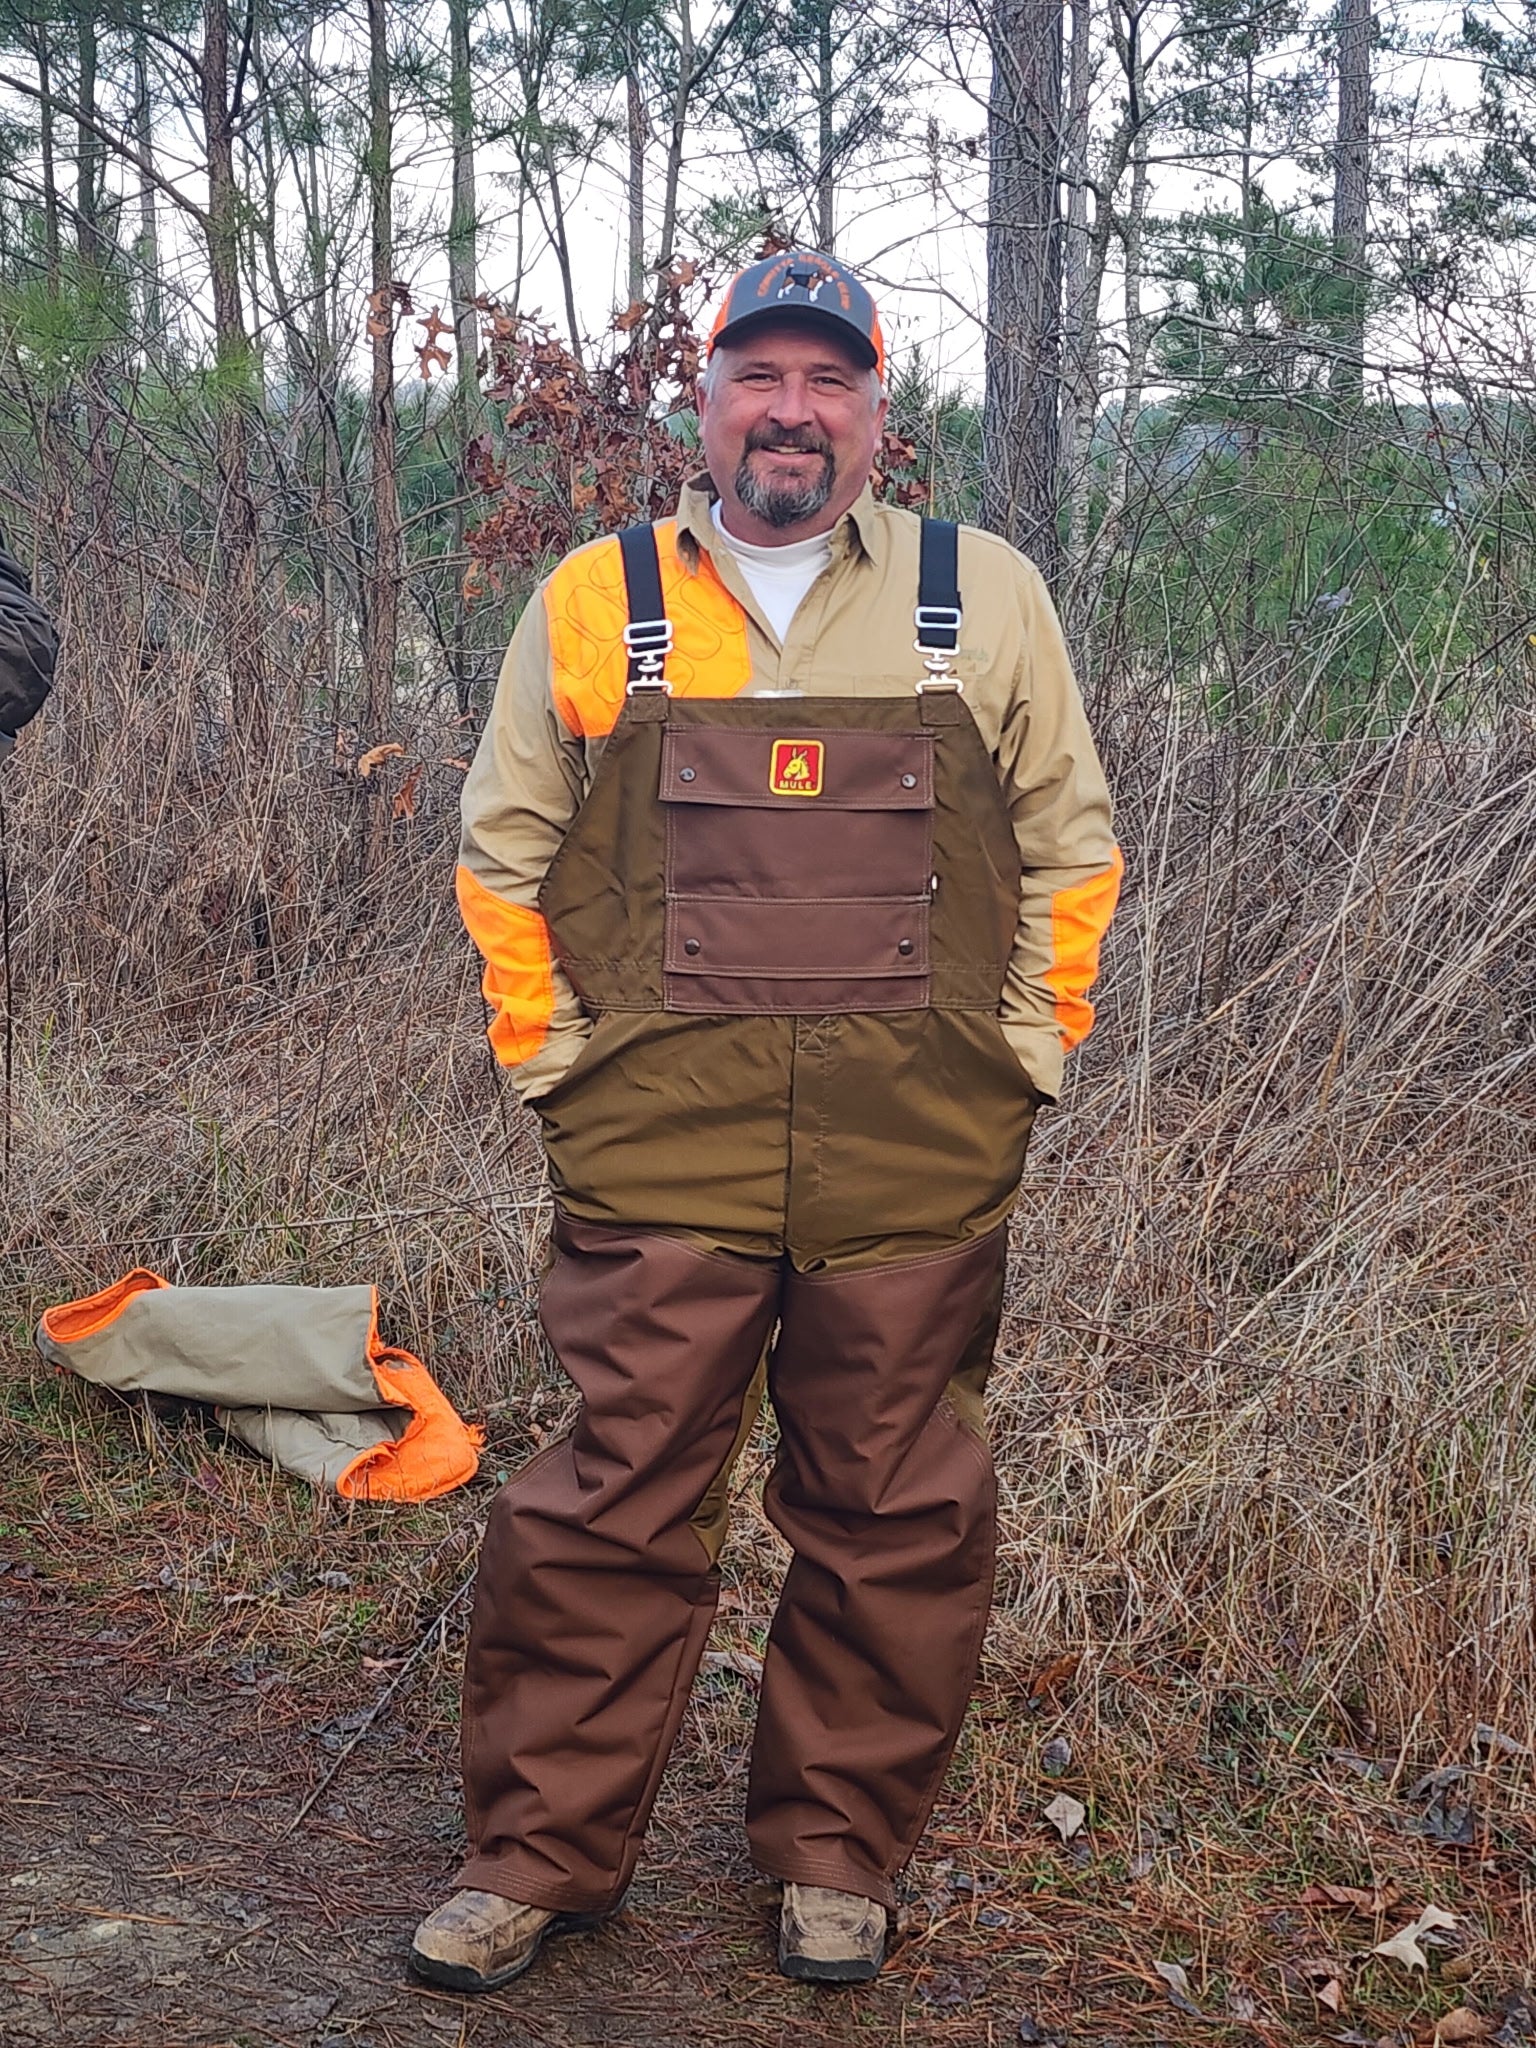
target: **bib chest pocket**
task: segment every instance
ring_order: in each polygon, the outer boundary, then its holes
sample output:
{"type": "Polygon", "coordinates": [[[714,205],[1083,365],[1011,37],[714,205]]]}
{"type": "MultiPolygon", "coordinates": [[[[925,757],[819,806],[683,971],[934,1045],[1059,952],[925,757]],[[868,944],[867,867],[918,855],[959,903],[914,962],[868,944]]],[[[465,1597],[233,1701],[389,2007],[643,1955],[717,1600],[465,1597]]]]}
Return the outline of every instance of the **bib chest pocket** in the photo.
{"type": "Polygon", "coordinates": [[[716,1014],[824,1014],[922,1008],[930,1002],[930,922],[934,789],[933,735],[929,732],[818,728],[811,723],[763,730],[702,724],[668,725],[663,737],[658,793],[665,813],[664,1004],[668,1010],[716,1014]]]}

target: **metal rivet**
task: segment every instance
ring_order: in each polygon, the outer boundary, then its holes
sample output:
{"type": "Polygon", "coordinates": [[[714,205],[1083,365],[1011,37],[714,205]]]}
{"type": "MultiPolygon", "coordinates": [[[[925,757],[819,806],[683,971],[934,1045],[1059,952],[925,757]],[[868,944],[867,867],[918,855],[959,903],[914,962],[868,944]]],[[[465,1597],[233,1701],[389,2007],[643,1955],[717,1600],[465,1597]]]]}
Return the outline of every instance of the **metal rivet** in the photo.
{"type": "Polygon", "coordinates": [[[684,943],[684,952],[690,956],[699,954],[701,948],[701,942],[696,938],[689,937],[684,943]]]}
{"type": "Polygon", "coordinates": [[[696,771],[691,767],[685,767],[679,770],[679,780],[685,783],[689,783],[696,779],[696,771]]]}
{"type": "Polygon", "coordinates": [[[904,956],[910,956],[914,950],[914,942],[909,938],[904,938],[898,942],[897,951],[904,956]]]}
{"type": "Polygon", "coordinates": [[[915,788],[917,783],[916,775],[909,773],[901,775],[901,787],[908,789],[915,788]]]}

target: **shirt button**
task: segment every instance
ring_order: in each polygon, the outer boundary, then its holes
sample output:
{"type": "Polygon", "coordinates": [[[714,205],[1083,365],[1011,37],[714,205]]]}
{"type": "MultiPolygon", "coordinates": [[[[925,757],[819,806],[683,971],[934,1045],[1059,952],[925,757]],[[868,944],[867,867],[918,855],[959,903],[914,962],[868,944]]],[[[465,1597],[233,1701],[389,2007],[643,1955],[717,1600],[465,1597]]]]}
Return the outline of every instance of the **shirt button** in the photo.
{"type": "Polygon", "coordinates": [[[685,783],[690,783],[696,779],[696,771],[691,767],[685,767],[679,770],[679,780],[685,783]]]}
{"type": "Polygon", "coordinates": [[[696,938],[689,937],[684,943],[684,952],[691,956],[697,955],[701,949],[701,942],[696,938]]]}
{"type": "Polygon", "coordinates": [[[909,938],[904,938],[898,942],[897,952],[904,956],[910,956],[914,950],[914,942],[909,938]]]}
{"type": "Polygon", "coordinates": [[[901,776],[901,787],[908,789],[916,788],[917,777],[910,773],[906,773],[901,776]]]}

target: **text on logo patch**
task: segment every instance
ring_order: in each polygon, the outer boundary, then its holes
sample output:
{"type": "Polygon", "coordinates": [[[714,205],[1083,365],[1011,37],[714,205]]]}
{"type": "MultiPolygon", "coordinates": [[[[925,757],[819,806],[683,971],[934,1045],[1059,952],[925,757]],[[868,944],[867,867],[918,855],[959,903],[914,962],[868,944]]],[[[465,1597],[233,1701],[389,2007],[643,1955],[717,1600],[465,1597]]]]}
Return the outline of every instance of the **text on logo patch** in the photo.
{"type": "Polygon", "coordinates": [[[817,740],[780,740],[772,742],[768,788],[773,795],[820,796],[823,784],[824,744],[817,740]]]}

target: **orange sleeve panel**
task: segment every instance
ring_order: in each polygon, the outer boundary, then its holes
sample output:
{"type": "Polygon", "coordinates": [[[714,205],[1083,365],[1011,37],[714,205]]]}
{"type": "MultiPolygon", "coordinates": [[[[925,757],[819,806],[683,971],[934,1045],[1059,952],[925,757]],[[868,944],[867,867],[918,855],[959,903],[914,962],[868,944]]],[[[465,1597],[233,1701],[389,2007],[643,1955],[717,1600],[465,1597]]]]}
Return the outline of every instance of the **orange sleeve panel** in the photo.
{"type": "Polygon", "coordinates": [[[1096,1013],[1086,994],[1098,975],[1101,943],[1116,907],[1124,868],[1123,857],[1117,847],[1108,870],[1056,893],[1051,900],[1052,961],[1044,977],[1054,992],[1056,1017],[1065,1050],[1071,1050],[1088,1036],[1096,1013]]]}
{"type": "MultiPolygon", "coordinates": [[[[551,657],[551,690],[556,709],[567,730],[578,737],[605,737],[615,726],[627,693],[628,661],[622,638],[629,611],[618,539],[610,537],[567,557],[549,577],[544,593],[551,657]]],[[[745,613],[721,583],[707,554],[701,554],[697,572],[690,570],[679,554],[675,519],[655,525],[666,612],[674,628],[674,644],[666,674],[677,696],[729,697],[741,692],[751,678],[745,613]]]]}
{"type": "Polygon", "coordinates": [[[456,869],[456,894],[463,922],[486,963],[481,989],[494,1012],[488,1035],[499,1063],[514,1067],[532,1058],[546,1041],[555,1004],[551,949],[546,921],[537,911],[510,903],[490,890],[462,864],[456,869]]]}

